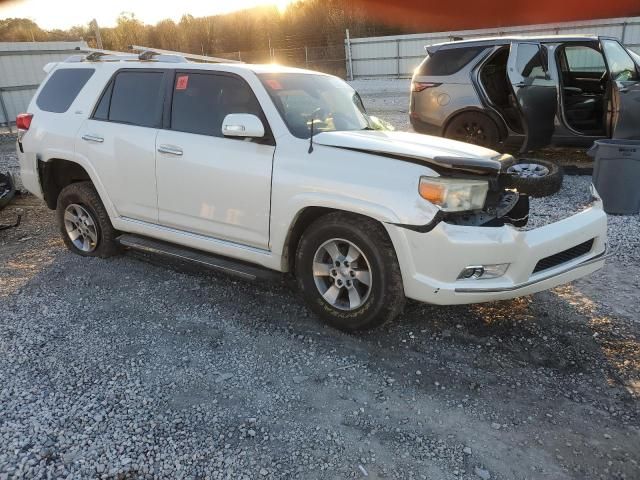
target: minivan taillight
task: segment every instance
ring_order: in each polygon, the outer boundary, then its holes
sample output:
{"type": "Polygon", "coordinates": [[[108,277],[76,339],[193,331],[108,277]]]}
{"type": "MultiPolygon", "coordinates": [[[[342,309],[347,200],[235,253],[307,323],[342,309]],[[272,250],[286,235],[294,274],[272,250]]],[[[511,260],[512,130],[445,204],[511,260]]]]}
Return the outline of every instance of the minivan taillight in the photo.
{"type": "Polygon", "coordinates": [[[25,130],[23,131],[29,130],[33,118],[33,114],[27,113],[22,113],[17,115],[16,120],[16,125],[19,130],[25,130]]]}
{"type": "Polygon", "coordinates": [[[415,81],[411,83],[411,91],[414,92],[420,92],[426,89],[436,87],[441,85],[441,83],[427,82],[415,82],[415,81]]]}

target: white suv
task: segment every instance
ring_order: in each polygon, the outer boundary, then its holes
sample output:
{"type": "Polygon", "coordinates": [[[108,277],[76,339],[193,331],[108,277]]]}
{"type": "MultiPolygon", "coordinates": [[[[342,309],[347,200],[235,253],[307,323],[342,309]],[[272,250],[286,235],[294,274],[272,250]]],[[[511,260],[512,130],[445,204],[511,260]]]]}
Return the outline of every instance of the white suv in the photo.
{"type": "Polygon", "coordinates": [[[504,172],[514,158],[457,141],[409,133],[374,131],[358,94],[341,79],[320,73],[269,65],[189,63],[179,57],[144,55],[144,59],[93,55],[49,66],[49,74],[29,106],[29,113],[20,115],[18,147],[23,185],[57,211],[61,233],[68,248],[81,255],[107,257],[126,247],[177,256],[252,279],[268,272],[293,272],[309,306],[330,325],[349,331],[374,327],[400,314],[406,298],[437,304],[461,304],[505,299],[540,291],[588,274],[604,265],[607,220],[596,193],[590,208],[559,222],[529,231],[520,230],[528,215],[528,197],[513,190],[513,179],[504,172]]]}

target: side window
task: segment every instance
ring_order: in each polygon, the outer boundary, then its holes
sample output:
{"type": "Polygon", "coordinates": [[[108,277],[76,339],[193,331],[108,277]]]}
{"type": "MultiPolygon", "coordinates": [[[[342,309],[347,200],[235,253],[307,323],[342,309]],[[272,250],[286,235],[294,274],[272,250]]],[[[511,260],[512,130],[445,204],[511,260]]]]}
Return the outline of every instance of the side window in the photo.
{"type": "MultiPolygon", "coordinates": [[[[112,92],[106,91],[104,97],[109,93],[111,98],[108,113],[108,120],[111,121],[147,127],[159,127],[164,97],[162,87],[164,74],[160,72],[134,71],[125,71],[117,74],[113,81],[112,92]]],[[[94,118],[98,118],[98,114],[104,115],[105,108],[102,98],[95,113],[94,118]]]]}
{"type": "Polygon", "coordinates": [[[611,78],[615,81],[634,81],[640,78],[636,69],[636,66],[633,60],[626,50],[617,42],[612,40],[603,40],[602,43],[604,51],[609,67],[611,78]]]}
{"type": "Polygon", "coordinates": [[[108,120],[109,113],[109,109],[113,87],[113,82],[110,82],[107,88],[104,92],[94,112],[93,118],[99,120],[108,120]]]}
{"type": "Polygon", "coordinates": [[[260,106],[251,89],[245,82],[239,79],[223,75],[184,72],[176,73],[171,114],[171,129],[191,133],[222,137],[222,122],[227,114],[236,113],[250,113],[258,116],[264,121],[260,106]]]}
{"type": "Polygon", "coordinates": [[[483,51],[485,47],[461,47],[457,48],[443,49],[429,54],[418,68],[418,75],[431,76],[441,76],[450,75],[457,72],[467,65],[483,51]]]}
{"type": "Polygon", "coordinates": [[[516,68],[523,78],[528,79],[546,78],[546,50],[537,44],[529,43],[519,43],[517,49],[516,68]]]}
{"type": "Polygon", "coordinates": [[[41,91],[36,101],[37,106],[44,111],[56,113],[63,113],[67,111],[81,90],[95,72],[95,69],[83,68],[63,68],[55,71],[48,80],[41,91]]]}
{"type": "Polygon", "coordinates": [[[606,67],[603,56],[600,52],[593,48],[585,46],[567,46],[564,50],[566,55],[567,65],[570,72],[575,73],[587,72],[588,73],[598,73],[602,74],[606,69],[606,67]]]}

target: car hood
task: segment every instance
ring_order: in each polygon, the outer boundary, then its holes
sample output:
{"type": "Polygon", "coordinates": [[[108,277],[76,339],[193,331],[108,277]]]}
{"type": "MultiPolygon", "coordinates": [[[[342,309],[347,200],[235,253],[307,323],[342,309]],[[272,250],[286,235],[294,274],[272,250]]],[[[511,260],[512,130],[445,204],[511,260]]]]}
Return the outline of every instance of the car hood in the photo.
{"type": "Polygon", "coordinates": [[[357,151],[426,165],[445,177],[459,173],[496,176],[514,162],[512,155],[502,155],[492,150],[482,147],[439,137],[413,133],[363,130],[364,131],[344,131],[324,132],[314,135],[313,143],[320,145],[357,151]]]}

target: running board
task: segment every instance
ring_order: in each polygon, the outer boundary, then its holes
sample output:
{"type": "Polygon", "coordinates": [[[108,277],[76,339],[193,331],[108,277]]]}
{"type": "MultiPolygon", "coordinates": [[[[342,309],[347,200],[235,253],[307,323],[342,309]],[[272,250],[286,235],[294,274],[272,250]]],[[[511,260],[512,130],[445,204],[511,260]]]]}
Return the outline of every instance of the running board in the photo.
{"type": "Polygon", "coordinates": [[[200,251],[186,247],[142,236],[131,234],[124,234],[117,237],[117,242],[124,247],[147,253],[165,256],[200,265],[248,280],[282,280],[282,274],[273,270],[224,257],[200,251]]]}

